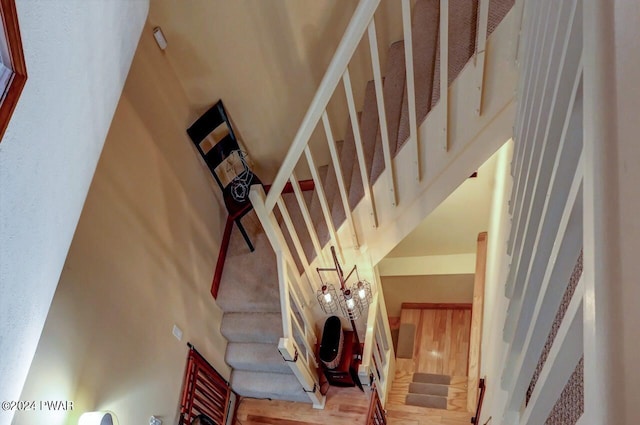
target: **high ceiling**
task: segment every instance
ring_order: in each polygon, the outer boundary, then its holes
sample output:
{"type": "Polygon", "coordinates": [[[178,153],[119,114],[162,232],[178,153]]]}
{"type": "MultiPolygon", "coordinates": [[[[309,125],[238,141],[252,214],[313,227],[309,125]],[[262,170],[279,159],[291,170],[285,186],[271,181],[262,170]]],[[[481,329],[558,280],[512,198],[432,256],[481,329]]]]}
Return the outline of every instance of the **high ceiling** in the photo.
{"type": "Polygon", "coordinates": [[[478,233],[488,230],[493,188],[498,154],[496,153],[478,169],[478,177],[467,179],[411,233],[386,256],[389,257],[411,257],[471,253],[475,253],[478,233]]]}

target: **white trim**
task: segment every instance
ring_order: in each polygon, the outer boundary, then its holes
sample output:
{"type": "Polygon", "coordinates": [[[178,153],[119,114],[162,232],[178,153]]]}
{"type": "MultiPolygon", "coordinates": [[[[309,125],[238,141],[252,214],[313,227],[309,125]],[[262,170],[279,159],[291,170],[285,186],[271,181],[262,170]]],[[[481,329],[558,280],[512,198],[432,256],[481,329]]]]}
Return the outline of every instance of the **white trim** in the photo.
{"type": "Polygon", "coordinates": [[[412,32],[411,23],[411,7],[410,0],[402,0],[402,12],[403,26],[404,46],[406,70],[406,90],[408,98],[409,126],[410,133],[409,138],[414,151],[413,161],[416,174],[417,181],[421,181],[422,173],[420,162],[420,147],[417,120],[416,104],[415,99],[415,88],[414,75],[413,54],[412,32]]]}
{"type": "Polygon", "coordinates": [[[475,104],[477,114],[482,116],[482,107],[484,83],[484,72],[488,24],[489,6],[490,0],[479,0],[478,24],[477,26],[475,58],[474,59],[476,71],[475,72],[476,88],[474,104],[475,104]]]}
{"type": "Polygon", "coordinates": [[[355,104],[349,71],[347,67],[343,75],[343,80],[353,134],[361,179],[364,191],[364,198],[370,208],[369,214],[374,228],[378,226],[375,203],[368,175],[361,135],[359,119],[355,104]]]}
{"type": "Polygon", "coordinates": [[[441,124],[443,141],[443,148],[445,152],[449,150],[449,135],[448,128],[449,110],[448,93],[449,89],[448,82],[448,55],[449,39],[448,35],[449,29],[449,0],[440,0],[440,21],[439,28],[440,50],[440,97],[439,101],[442,106],[441,124]]]}
{"type": "Polygon", "coordinates": [[[520,214],[514,218],[515,222],[515,246],[514,257],[516,261],[515,267],[511,267],[509,285],[522,281],[522,274],[527,271],[527,263],[522,267],[522,255],[521,249],[531,243],[531,233],[523,229],[536,229],[540,224],[540,209],[545,199],[544,194],[546,187],[539,185],[540,179],[547,179],[552,170],[545,169],[545,164],[552,165],[547,156],[551,155],[559,137],[562,142],[566,136],[562,133],[566,119],[559,121],[559,117],[569,117],[575,99],[575,95],[581,75],[580,68],[581,44],[573,28],[577,17],[575,12],[577,1],[568,2],[563,2],[561,7],[557,10],[558,18],[554,35],[550,48],[550,58],[545,75],[542,90],[547,94],[550,80],[554,81],[552,95],[543,95],[538,109],[533,139],[535,146],[532,152],[531,168],[524,184],[522,206],[519,210],[520,214]],[[562,42],[556,42],[558,28],[564,29],[562,42]],[[535,142],[539,140],[538,132],[541,126],[545,128],[542,143],[535,142]],[[555,70],[555,78],[550,76],[553,63],[555,70]],[[573,87],[573,91],[565,90],[569,87],[573,87]]]}
{"type": "Polygon", "coordinates": [[[307,144],[304,151],[312,177],[317,194],[321,207],[326,226],[329,231],[331,243],[335,247],[342,258],[342,247],[338,239],[332,217],[330,208],[326,196],[323,184],[321,180],[311,150],[307,144]]]}
{"type": "Polygon", "coordinates": [[[316,253],[316,258],[323,258],[323,253],[315,227],[311,217],[310,213],[295,172],[292,172],[290,179],[289,179],[301,212],[306,227],[316,253]]]}
{"type": "Polygon", "coordinates": [[[352,241],[355,247],[358,248],[359,244],[351,211],[348,201],[348,195],[346,191],[346,188],[335,141],[327,113],[324,111],[322,115],[322,120],[328,144],[331,157],[336,175],[337,182],[342,204],[345,211],[346,220],[351,234],[352,241]]]}
{"type": "MultiPolygon", "coordinates": [[[[305,254],[299,238],[285,203],[282,197],[279,197],[276,201],[276,205],[277,205],[283,218],[286,227],[290,236],[299,259],[302,264],[307,276],[310,282],[310,276],[313,276],[312,270],[305,254]]],[[[309,282],[311,292],[313,295],[313,288],[309,282]]]]}
{"type": "Polygon", "coordinates": [[[618,139],[617,116],[626,112],[617,110],[615,69],[617,61],[615,55],[617,41],[615,27],[615,3],[608,0],[584,1],[584,54],[584,117],[583,130],[585,159],[584,250],[585,305],[584,309],[585,405],[584,417],[588,418],[589,424],[600,425],[631,423],[634,419],[625,415],[638,407],[625,404],[629,396],[637,393],[637,383],[621,379],[632,365],[620,363],[626,342],[622,326],[619,299],[623,294],[623,286],[633,284],[623,282],[620,270],[622,265],[618,250],[620,225],[614,206],[608,202],[617,204],[622,194],[613,194],[619,189],[617,148],[622,142],[618,139]]]}
{"type": "Polygon", "coordinates": [[[368,33],[375,88],[382,145],[385,167],[389,171],[386,173],[388,182],[392,207],[396,207],[397,199],[395,187],[395,176],[389,141],[386,112],[379,56],[375,23],[375,19],[372,19],[368,29],[368,33]]]}
{"type": "MultiPolygon", "coordinates": [[[[535,62],[534,55],[536,51],[537,43],[539,38],[538,35],[541,29],[539,24],[540,18],[539,9],[543,6],[541,1],[531,1],[526,4],[531,5],[533,22],[529,25],[525,34],[526,50],[527,54],[524,58],[524,64],[517,90],[518,107],[514,131],[514,137],[515,147],[512,171],[513,179],[514,183],[512,185],[509,204],[509,213],[513,215],[517,189],[521,176],[524,160],[526,150],[528,146],[526,142],[522,137],[522,131],[531,96],[531,90],[530,86],[533,79],[533,71],[534,67],[529,64],[535,62]]],[[[510,236],[508,244],[508,254],[512,253],[513,240],[510,236]]]]}

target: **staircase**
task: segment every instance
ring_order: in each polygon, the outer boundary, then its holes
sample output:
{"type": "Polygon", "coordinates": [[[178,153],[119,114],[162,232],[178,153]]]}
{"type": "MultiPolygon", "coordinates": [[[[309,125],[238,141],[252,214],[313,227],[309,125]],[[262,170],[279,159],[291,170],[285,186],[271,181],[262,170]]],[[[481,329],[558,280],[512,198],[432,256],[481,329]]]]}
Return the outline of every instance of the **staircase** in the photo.
{"type": "MultiPolygon", "coordinates": [[[[477,37],[478,14],[489,36],[512,8],[513,0],[449,0],[448,13],[441,14],[439,0],[418,0],[412,8],[403,0],[405,36],[411,36],[413,49],[407,52],[404,40],[390,44],[384,74],[376,72],[377,53],[372,42],[373,81],[367,82],[361,114],[356,111],[347,63],[367,29],[371,39],[376,39],[373,15],[380,0],[362,0],[276,179],[268,195],[253,187],[251,197],[255,210],[242,220],[257,250],[250,254],[238,230],[234,226],[216,303],[224,310],[221,331],[229,342],[225,359],[232,368],[231,386],[240,396],[310,402],[321,408],[325,400],[319,389],[315,354],[316,333],[325,318],[315,304],[315,291],[319,288],[314,269],[323,263],[327,246],[337,246],[344,261],[364,269],[367,280],[377,283],[374,265],[501,144],[507,140],[511,127],[512,74],[486,71],[500,66],[501,56],[509,57],[511,27],[505,29],[494,46],[496,53],[485,60],[484,37],[477,37]],[[336,143],[325,107],[341,78],[345,85],[350,116],[344,139],[336,143]],[[330,164],[317,166],[307,142],[318,122],[322,121],[332,159],[330,164]],[[477,110],[462,112],[466,88],[480,78],[480,93],[484,84],[497,87],[491,94],[481,95],[477,110]],[[295,170],[303,151],[316,189],[302,192],[295,170]],[[444,135],[431,136],[429,128],[444,121],[444,135]],[[446,56],[439,47],[443,37],[449,42],[446,56]],[[293,192],[282,193],[288,179],[293,192]],[[440,82],[440,74],[447,74],[447,82],[440,82]],[[506,79],[506,88],[498,84],[506,79]],[[408,71],[406,63],[415,64],[408,71]],[[434,147],[434,140],[444,141],[434,147]]],[[[384,301],[378,290],[363,327],[365,347],[360,374],[365,379],[373,372],[383,404],[393,372],[393,356],[384,301]]]]}

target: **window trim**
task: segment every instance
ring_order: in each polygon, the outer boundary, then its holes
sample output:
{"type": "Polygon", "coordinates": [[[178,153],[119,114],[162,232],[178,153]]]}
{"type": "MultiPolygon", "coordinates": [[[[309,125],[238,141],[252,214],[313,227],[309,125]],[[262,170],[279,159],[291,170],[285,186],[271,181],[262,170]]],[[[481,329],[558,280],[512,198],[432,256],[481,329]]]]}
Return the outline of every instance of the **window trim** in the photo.
{"type": "Polygon", "coordinates": [[[20,32],[16,7],[15,0],[0,0],[0,14],[2,21],[4,33],[6,38],[10,57],[12,74],[0,103],[0,143],[7,128],[12,115],[27,80],[27,71],[20,32]]]}

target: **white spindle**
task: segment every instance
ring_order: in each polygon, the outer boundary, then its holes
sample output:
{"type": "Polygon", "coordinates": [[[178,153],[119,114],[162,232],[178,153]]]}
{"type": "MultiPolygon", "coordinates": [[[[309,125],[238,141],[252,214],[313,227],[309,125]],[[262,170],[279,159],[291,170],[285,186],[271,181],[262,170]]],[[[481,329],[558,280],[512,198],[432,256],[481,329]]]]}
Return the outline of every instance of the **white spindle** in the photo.
{"type": "Polygon", "coordinates": [[[449,43],[448,39],[449,21],[448,17],[449,13],[448,0],[440,0],[440,23],[439,27],[440,49],[440,98],[439,103],[441,104],[442,116],[441,128],[443,141],[443,149],[447,152],[449,147],[448,134],[448,120],[449,116],[448,95],[448,63],[449,43]]]}
{"type": "Polygon", "coordinates": [[[323,254],[319,239],[309,212],[309,210],[295,173],[294,171],[291,175],[290,180],[291,184],[305,223],[307,230],[309,234],[316,253],[316,258],[323,258],[323,254]]]}
{"type": "Polygon", "coordinates": [[[525,159],[519,176],[515,183],[517,186],[514,200],[515,204],[514,221],[520,218],[523,201],[524,186],[529,176],[534,155],[530,154],[537,142],[532,138],[531,133],[533,129],[532,121],[534,121],[534,112],[539,105],[540,99],[542,95],[540,88],[542,78],[540,77],[541,71],[547,62],[544,57],[545,47],[548,47],[551,29],[549,26],[556,20],[551,18],[551,13],[555,13],[555,9],[550,7],[551,2],[547,1],[542,7],[543,19],[544,22],[540,29],[542,33],[539,44],[537,47],[534,61],[531,62],[535,67],[534,76],[532,80],[532,92],[531,101],[528,106],[526,121],[523,126],[522,130],[521,137],[525,144],[525,159]]]}
{"type": "Polygon", "coordinates": [[[334,224],[332,219],[331,212],[326,196],[322,182],[320,178],[316,164],[309,146],[307,146],[304,151],[311,173],[317,195],[319,200],[323,215],[330,237],[332,245],[336,247],[342,257],[342,248],[337,236],[334,224]]]}
{"type": "MultiPolygon", "coordinates": [[[[511,409],[517,409],[520,405],[530,381],[547,338],[557,311],[575,265],[576,254],[582,241],[581,233],[582,229],[581,209],[582,197],[582,175],[581,171],[576,174],[558,233],[554,241],[553,249],[545,268],[542,281],[538,290],[530,293],[525,301],[527,309],[531,309],[532,313],[527,315],[529,320],[520,320],[514,334],[524,334],[524,342],[514,341],[510,348],[503,374],[504,387],[510,395],[507,406],[511,409]]],[[[515,312],[510,320],[519,321],[515,312]]]]}
{"type": "Polygon", "coordinates": [[[348,195],[346,191],[346,187],[335,142],[326,110],[322,116],[322,120],[334,168],[336,174],[338,187],[347,222],[351,233],[353,243],[356,248],[358,248],[359,244],[355,228],[348,201],[348,195]]]}
{"type": "Polygon", "coordinates": [[[299,275],[298,269],[294,262],[290,261],[286,261],[287,284],[289,285],[289,293],[304,323],[304,327],[306,330],[305,334],[313,341],[313,345],[318,340],[314,328],[314,321],[309,308],[305,307],[306,304],[304,299],[300,298],[294,286],[291,282],[295,282],[299,275]]]}
{"type": "Polygon", "coordinates": [[[525,6],[524,8],[525,0],[515,0],[514,8],[514,12],[518,18],[516,27],[517,29],[517,40],[514,44],[513,49],[513,58],[514,64],[517,68],[520,62],[521,46],[523,35],[523,20],[525,12],[525,6]]]}
{"type": "Polygon", "coordinates": [[[474,94],[475,98],[473,102],[475,106],[477,115],[482,115],[482,109],[484,81],[485,54],[486,48],[487,30],[488,24],[489,6],[490,0],[480,0],[479,7],[477,31],[477,36],[475,56],[475,81],[476,90],[474,94]]]}
{"type": "MultiPolygon", "coordinates": [[[[557,73],[553,95],[553,101],[550,108],[546,113],[550,116],[545,127],[545,133],[540,144],[546,146],[548,141],[559,144],[558,151],[561,151],[566,137],[567,125],[579,90],[582,72],[580,40],[572,29],[579,20],[576,11],[577,2],[573,1],[570,11],[569,24],[563,24],[564,28],[570,28],[564,43],[558,43],[563,50],[554,55],[560,63],[557,73]],[[573,87],[571,92],[566,91],[566,87],[573,87]],[[557,118],[563,116],[564,120],[557,118]]],[[[514,285],[522,278],[522,272],[520,265],[522,261],[521,250],[528,233],[524,232],[524,227],[528,228],[530,223],[534,223],[534,227],[538,226],[539,218],[537,213],[531,218],[531,209],[537,209],[540,202],[548,202],[543,191],[547,189],[536,185],[534,189],[536,205],[532,205],[526,220],[514,217],[512,235],[512,240],[516,247],[514,251],[514,259],[509,274],[507,296],[512,297],[514,285]]],[[[543,173],[551,174],[549,169],[538,170],[538,177],[543,173]]]]}
{"type": "Polygon", "coordinates": [[[415,90],[413,56],[412,30],[411,25],[411,7],[410,0],[402,0],[403,33],[404,37],[404,45],[406,69],[406,88],[408,99],[408,103],[410,138],[410,142],[413,147],[414,166],[416,170],[416,177],[417,181],[421,181],[422,173],[420,162],[420,149],[417,120],[416,104],[415,99],[415,90]]]}
{"type": "Polygon", "coordinates": [[[392,202],[392,206],[396,206],[397,200],[395,186],[395,176],[389,141],[386,113],[381,72],[375,23],[375,19],[372,19],[368,29],[368,34],[376,95],[377,106],[384,159],[389,189],[392,202]]]}
{"type": "MultiPolygon", "coordinates": [[[[546,129],[549,122],[552,95],[541,95],[536,97],[531,112],[531,119],[533,129],[525,137],[533,141],[527,173],[527,178],[521,183],[516,196],[520,193],[521,202],[516,208],[516,215],[514,215],[515,235],[515,245],[519,247],[526,246],[522,239],[524,224],[529,222],[532,204],[535,199],[531,194],[534,186],[534,182],[538,183],[537,174],[539,170],[540,161],[544,156],[543,152],[547,147],[547,138],[540,142],[541,138],[538,134],[540,128],[546,129]]],[[[552,91],[548,88],[551,80],[554,84],[556,79],[548,77],[553,70],[558,70],[558,65],[564,63],[563,47],[566,43],[556,42],[559,30],[561,31],[560,40],[568,40],[570,29],[569,21],[571,14],[571,2],[563,2],[561,6],[556,9],[552,21],[549,25],[549,34],[544,35],[543,54],[540,59],[540,72],[538,76],[539,82],[536,83],[536,89],[546,94],[552,91]]],[[[536,215],[534,214],[532,227],[536,226],[536,215]]],[[[517,254],[513,257],[519,259],[517,254]]],[[[574,81],[570,80],[569,85],[574,81]]]]}
{"type": "Polygon", "coordinates": [[[314,293],[313,282],[310,277],[313,276],[313,271],[308,261],[294,225],[290,215],[283,199],[279,197],[276,202],[284,221],[286,227],[290,236],[299,259],[305,271],[312,294],[314,293]]]}
{"type": "Polygon", "coordinates": [[[535,425],[544,423],[553,407],[559,398],[566,384],[573,373],[583,354],[583,300],[584,288],[582,283],[576,290],[561,324],[544,366],[541,372],[528,405],[522,414],[520,423],[527,425],[535,425]]]}
{"type": "Polygon", "coordinates": [[[343,75],[343,79],[352,129],[362,183],[364,190],[364,197],[370,208],[369,212],[374,228],[378,226],[375,203],[372,190],[369,179],[367,167],[365,159],[358,116],[353,95],[353,91],[350,78],[349,70],[347,69],[343,75]]]}
{"type": "Polygon", "coordinates": [[[364,348],[362,355],[362,361],[359,370],[360,379],[364,382],[368,378],[369,374],[373,368],[373,363],[372,359],[373,353],[373,349],[375,342],[375,332],[377,311],[380,307],[378,302],[379,298],[378,293],[374,293],[371,305],[369,306],[367,320],[364,348]]]}
{"type": "Polygon", "coordinates": [[[274,208],[277,198],[284,188],[315,128],[326,107],[364,34],[381,0],[361,0],[358,5],[339,45],[324,76],[299,129],[272,185],[272,191],[265,201],[266,209],[270,211],[274,208]]]}
{"type": "MultiPolygon", "coordinates": [[[[525,152],[529,144],[528,140],[523,139],[522,134],[523,129],[528,113],[528,106],[532,97],[531,88],[533,77],[533,72],[536,58],[534,56],[539,39],[540,27],[540,9],[542,9],[542,2],[530,2],[526,4],[532,11],[532,17],[526,31],[524,40],[526,43],[524,48],[527,54],[523,59],[522,75],[520,79],[518,91],[518,111],[516,123],[514,130],[515,150],[513,177],[514,184],[512,185],[509,206],[509,211],[513,216],[515,205],[515,198],[518,184],[523,167],[525,152]]],[[[511,253],[513,241],[510,237],[508,244],[508,253],[511,253]]]]}

